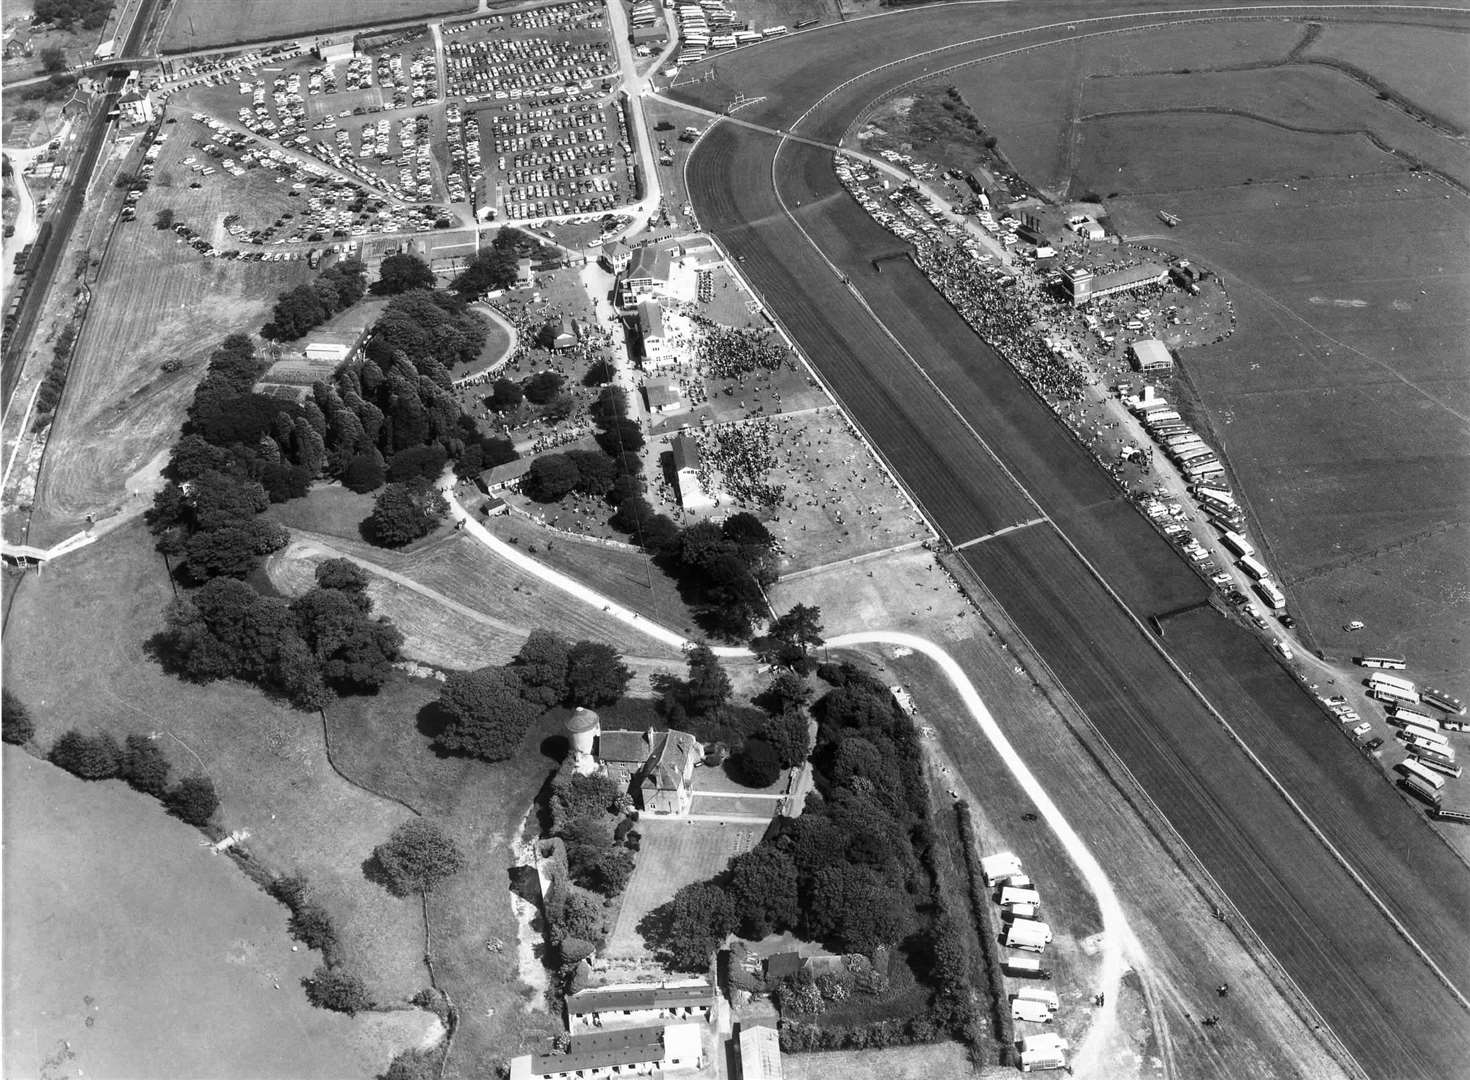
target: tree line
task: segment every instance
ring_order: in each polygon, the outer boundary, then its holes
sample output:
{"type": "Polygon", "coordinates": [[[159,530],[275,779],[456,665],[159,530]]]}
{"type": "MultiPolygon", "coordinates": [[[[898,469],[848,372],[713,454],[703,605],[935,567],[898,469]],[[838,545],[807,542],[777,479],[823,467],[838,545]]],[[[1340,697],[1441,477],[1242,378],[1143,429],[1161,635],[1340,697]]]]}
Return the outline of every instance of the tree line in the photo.
{"type": "MultiPolygon", "coordinates": [[[[718,877],[686,886],[645,918],[638,928],[668,967],[700,972],[731,932],[753,939],[788,931],[843,954],[863,954],[875,970],[900,945],[931,991],[924,1015],[890,1021],[881,1033],[841,1035],[830,1046],[930,1039],[949,1034],[971,1037],[974,1023],[967,951],[940,898],[931,859],[935,835],[922,773],[922,751],[911,723],[882,681],[849,665],[822,664],[817,672],[833,686],[812,707],[818,730],[811,758],[815,787],[798,818],[780,818],[757,847],[733,858],[718,877]]],[[[821,1012],[822,991],[796,982],[783,992],[783,1015],[821,1012]]],[[[786,671],[770,690],[793,711],[802,695],[791,696],[801,677],[786,671]]],[[[841,979],[828,988],[835,996],[852,992],[853,980],[841,979]]],[[[783,1046],[796,1050],[802,1028],[798,1022],[789,1041],[783,1024],[783,1046]]],[[[864,992],[881,993],[884,979],[869,979],[864,992]]]]}

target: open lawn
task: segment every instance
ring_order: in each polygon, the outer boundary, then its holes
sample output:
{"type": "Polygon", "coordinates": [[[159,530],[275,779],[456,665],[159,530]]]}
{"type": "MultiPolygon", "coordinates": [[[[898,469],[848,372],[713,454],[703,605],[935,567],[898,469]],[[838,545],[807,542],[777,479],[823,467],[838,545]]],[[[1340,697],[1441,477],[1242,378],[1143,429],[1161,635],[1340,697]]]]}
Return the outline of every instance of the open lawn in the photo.
{"type": "Polygon", "coordinates": [[[428,981],[422,962],[422,919],[363,876],[362,861],[409,814],[402,807],[352,786],[334,772],[326,758],[320,716],[290,709],[241,683],[188,684],[166,673],[145,651],[146,640],[162,626],[162,611],[173,597],[163,563],[141,523],[133,523],[15,585],[5,642],[5,680],[37,715],[38,741],[46,747],[66,728],[111,732],[120,740],[128,734],[158,732],[177,775],[202,770],[213,779],[221,799],[220,823],[227,829],[244,828],[253,833],[248,846],[255,859],[277,873],[303,873],[336,919],[348,966],[362,974],[377,1000],[403,1003],[428,981]]]}
{"type": "Polygon", "coordinates": [[[765,831],[764,827],[697,821],[659,820],[656,816],[644,814],[637,827],[642,836],[634,873],[622,897],[618,918],[603,955],[609,958],[637,961],[649,958],[646,946],[636,927],[645,915],[668,900],[684,885],[707,879],[724,870],[729,859],[754,847],[765,831]]]}
{"type": "Polygon", "coordinates": [[[783,1076],[791,1080],[824,1080],[829,1077],[841,1077],[845,1080],[928,1080],[935,1077],[957,1078],[976,1075],[964,1047],[954,1041],[875,1050],[793,1054],[782,1057],[783,1076]]]}
{"type": "Polygon", "coordinates": [[[229,1080],[335,1078],[381,1072],[398,1048],[416,1044],[437,1021],[423,1012],[367,1013],[351,1018],[310,1007],[298,983],[316,967],[316,955],[294,949],[286,933],[286,910],[242,874],[232,861],[204,850],[199,831],[167,815],[158,803],[117,781],[86,783],[13,747],[4,747],[5,830],[4,1069],[7,1076],[185,1076],[229,1080]]]}
{"type": "Polygon", "coordinates": [[[155,213],[172,202],[172,192],[155,185],[139,200],[137,221],[119,225],[91,287],[92,297],[37,484],[30,543],[46,546],[80,530],[88,513],[99,519],[140,506],[156,479],[210,351],[230,332],[256,332],[277,293],[305,279],[305,263],[246,263],[204,258],[182,244],[176,234],[151,227],[155,213]],[[159,366],[170,359],[182,362],[182,370],[167,373],[159,366]]]}
{"type": "MultiPolygon", "coordinates": [[[[465,869],[435,890],[429,903],[435,970],[441,985],[455,1001],[460,1014],[448,1076],[476,1077],[554,1029],[545,1012],[529,1010],[533,994],[518,980],[516,944],[517,929],[509,895],[509,871],[515,860],[511,850],[533,798],[559,762],[560,732],[561,713],[533,727],[515,758],[493,765],[463,757],[439,756],[429,744],[440,721],[430,704],[441,689],[436,681],[396,678],[374,699],[346,699],[329,710],[335,761],[352,779],[402,799],[445,827],[468,856],[465,869]]],[[[417,911],[417,900],[397,901],[417,911]]]]}
{"type": "MultiPolygon", "coordinates": [[[[1351,617],[1370,623],[1375,646],[1409,655],[1415,676],[1461,677],[1470,613],[1463,563],[1470,402],[1461,373],[1463,318],[1459,305],[1468,281],[1455,235],[1464,229],[1470,206],[1440,185],[1402,173],[1373,180],[1303,182],[1287,188],[1229,188],[1177,197],[1172,204],[1184,221],[1168,243],[1223,273],[1239,319],[1236,333],[1223,343],[1183,352],[1183,369],[1202,421],[1225,451],[1264,541],[1264,551],[1317,646],[1339,656],[1362,645],[1339,629],[1351,617]]],[[[1114,207],[1124,225],[1142,229],[1155,201],[1127,198],[1114,207]]]]}
{"type": "Polygon", "coordinates": [[[171,9],[160,45],[164,51],[179,52],[300,35],[325,34],[335,31],[409,20],[430,15],[456,14],[476,8],[475,0],[355,0],[349,4],[341,0],[304,4],[291,0],[183,0],[171,9]]]}
{"type": "Polygon", "coordinates": [[[1374,26],[1346,23],[1328,23],[1304,54],[1308,58],[1327,58],[1342,61],[1368,74],[1416,106],[1463,129],[1470,128],[1470,94],[1466,93],[1465,57],[1470,44],[1464,33],[1413,26],[1374,26]]]}

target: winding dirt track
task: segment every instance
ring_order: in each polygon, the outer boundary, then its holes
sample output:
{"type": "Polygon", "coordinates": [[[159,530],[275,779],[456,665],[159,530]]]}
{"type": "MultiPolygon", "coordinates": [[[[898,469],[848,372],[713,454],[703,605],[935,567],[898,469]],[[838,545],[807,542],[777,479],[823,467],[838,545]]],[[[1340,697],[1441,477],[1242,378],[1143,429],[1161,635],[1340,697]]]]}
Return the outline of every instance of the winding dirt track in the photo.
{"type": "MultiPolygon", "coordinates": [[[[1337,1035],[1371,1076],[1436,1078],[1462,1075],[1470,1055],[1470,944],[1465,933],[1470,881],[1466,868],[1338,733],[1252,636],[1203,607],[1170,621],[1166,658],[1137,619],[1203,601],[1205,585],[1127,503],[1038,400],[903,260],[888,260],[878,274],[870,261],[897,246],[839,187],[824,150],[721,124],[705,136],[689,162],[689,193],[702,222],[724,245],[943,534],[957,545],[1044,515],[1043,521],[964,548],[964,560],[1010,615],[1337,1035]]],[[[919,72],[901,65],[848,86],[798,121],[829,88],[888,59],[979,34],[976,8],[950,6],[853,24],[752,57],[775,93],[740,113],[741,118],[834,141],[865,102],[919,72]]],[[[689,88],[706,105],[724,91],[712,82],[689,88]]],[[[1026,5],[1032,23],[1068,9],[1026,5]]],[[[989,8],[999,22],[1018,18],[1016,9],[989,8]]]]}

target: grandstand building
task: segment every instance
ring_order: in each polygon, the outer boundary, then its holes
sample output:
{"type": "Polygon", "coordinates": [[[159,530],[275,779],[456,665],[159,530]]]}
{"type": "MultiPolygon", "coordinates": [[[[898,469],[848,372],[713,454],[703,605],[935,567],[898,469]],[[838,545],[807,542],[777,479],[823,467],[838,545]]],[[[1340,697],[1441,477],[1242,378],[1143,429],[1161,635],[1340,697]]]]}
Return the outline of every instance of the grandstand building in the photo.
{"type": "Polygon", "coordinates": [[[1168,279],[1168,268],[1162,263],[1146,262],[1140,265],[1097,275],[1090,269],[1079,267],[1065,268],[1062,273],[1063,286],[1074,307],[1080,307],[1095,299],[1126,292],[1151,285],[1162,284],[1168,279]]]}

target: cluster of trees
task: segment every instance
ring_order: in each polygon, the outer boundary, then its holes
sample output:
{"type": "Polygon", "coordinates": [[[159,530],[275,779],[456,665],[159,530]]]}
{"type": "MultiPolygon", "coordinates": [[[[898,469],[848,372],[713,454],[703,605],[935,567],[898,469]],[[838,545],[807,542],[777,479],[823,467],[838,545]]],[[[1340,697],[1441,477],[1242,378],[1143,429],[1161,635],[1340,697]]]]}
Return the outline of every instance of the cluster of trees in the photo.
{"type": "Polygon", "coordinates": [[[731,860],[725,872],[716,879],[687,886],[648,919],[648,932],[669,963],[681,969],[703,970],[718,943],[735,930],[754,938],[788,930],[846,952],[865,953],[906,940],[922,923],[917,907],[929,900],[916,849],[931,842],[917,748],[910,726],[885,685],[867,675],[843,666],[828,672],[842,681],[815,704],[819,735],[812,758],[816,785],[800,818],[779,820],[777,828],[757,847],[731,860]]]}
{"type": "Polygon", "coordinates": [[[279,294],[273,309],[271,320],[262,328],[262,335],[269,339],[281,341],[298,340],[339,312],[351,307],[363,296],[367,288],[366,267],[360,260],[349,258],[338,261],[320,273],[315,280],[279,294]]]}
{"type": "Polygon", "coordinates": [[[547,630],[534,630],[511,664],[449,674],[437,703],[447,722],[436,740],[442,748],[493,762],[512,757],[533,721],[553,705],[601,707],[616,703],[623,695],[633,674],[612,645],[584,640],[574,644],[547,630]]]}
{"type": "Polygon", "coordinates": [[[413,254],[399,253],[386,257],[381,264],[379,279],[373,283],[371,291],[377,295],[396,295],[413,290],[433,290],[436,284],[435,275],[426,262],[413,254]]]}
{"type": "Polygon", "coordinates": [[[518,262],[521,255],[532,256],[539,247],[531,238],[515,229],[503,228],[498,231],[490,246],[479,251],[469,265],[451,284],[451,290],[466,299],[475,299],[490,291],[508,288],[515,284],[518,274],[518,262]]]}
{"type": "Polygon", "coordinates": [[[219,805],[212,781],[204,775],[190,775],[169,786],[170,762],[154,740],[141,734],[129,735],[121,746],[109,733],[88,735],[71,728],[62,734],[51,747],[48,758],[53,764],[82,779],[89,780],[122,779],[136,790],[160,800],[170,813],[191,825],[203,827],[210,823],[219,805]]]}
{"type": "MultiPolygon", "coordinates": [[[[605,386],[590,409],[597,431],[595,438],[601,451],[579,450],[543,455],[535,460],[522,482],[522,491],[539,502],[557,502],[573,491],[605,499],[613,506],[631,498],[641,499],[645,489],[639,452],[646,443],[639,424],[629,417],[626,392],[616,386],[605,386]]],[[[548,376],[560,385],[560,375],[543,371],[523,383],[528,400],[535,382],[548,376]]]]}
{"type": "Polygon", "coordinates": [[[682,592],[710,633],[729,639],[747,638],[754,623],[769,611],[765,591],[778,580],[775,539],[755,515],[744,511],[730,515],[721,524],[703,520],[681,528],[665,515],[658,514],[641,495],[621,503],[611,524],[630,533],[679,584],[682,592]]]}
{"type": "Polygon", "coordinates": [[[35,406],[37,416],[36,429],[43,427],[50,419],[60,401],[67,377],[76,335],[76,322],[68,321],[58,334],[52,347],[53,357],[37,394],[35,406]]]}
{"type": "Polygon", "coordinates": [[[3,742],[12,745],[22,745],[30,741],[35,732],[35,726],[28,709],[18,696],[8,686],[0,689],[0,699],[4,699],[0,706],[0,731],[3,731],[3,742]]]}
{"type": "Polygon", "coordinates": [[[611,899],[623,891],[632,872],[639,837],[626,816],[631,807],[630,798],[613,779],[603,775],[583,776],[574,773],[568,764],[561,769],[553,780],[551,796],[551,833],[563,841],[566,851],[570,880],[580,887],[611,899]]]}
{"type": "Polygon", "coordinates": [[[478,353],[486,332],[481,318],[446,294],[417,291],[395,297],[374,327],[364,362],[343,371],[331,385],[320,381],[301,405],[254,392],[253,387],[269,366],[245,335],[232,335],[212,354],[167,471],[171,482],[157,497],[147,518],[165,554],[184,556],[187,574],[197,583],[222,575],[242,577],[287,541],[285,531],[256,517],[268,504],[305,496],[313,479],[331,475],[359,493],[376,490],[390,479],[406,485],[390,494],[368,529],[387,543],[403,543],[431,529],[441,508],[427,488],[451,458],[463,476],[517,456],[509,440],[482,436],[454,399],[448,367],[478,353]]]}
{"type": "Polygon", "coordinates": [[[215,578],[186,598],[175,600],[166,612],[166,626],[154,639],[154,648],[175,671],[197,682],[233,677],[254,683],[304,708],[321,708],[335,692],[373,692],[387,680],[402,643],[402,635],[385,617],[373,618],[365,572],[344,558],[322,562],[316,569],[317,586],[293,601],[261,594],[246,583],[230,578],[215,578]]]}
{"type": "Polygon", "coordinates": [[[53,23],[64,26],[78,21],[83,29],[91,30],[98,29],[104,25],[113,5],[113,0],[35,0],[33,11],[33,22],[37,24],[53,23]]]}

